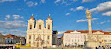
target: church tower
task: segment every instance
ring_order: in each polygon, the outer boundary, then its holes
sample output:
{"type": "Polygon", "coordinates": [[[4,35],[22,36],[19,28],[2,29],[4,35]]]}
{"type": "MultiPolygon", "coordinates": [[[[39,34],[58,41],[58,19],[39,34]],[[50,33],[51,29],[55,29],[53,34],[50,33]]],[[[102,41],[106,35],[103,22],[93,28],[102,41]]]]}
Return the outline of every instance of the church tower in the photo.
{"type": "Polygon", "coordinates": [[[35,18],[33,17],[33,13],[32,15],[28,21],[28,25],[27,32],[27,39],[26,43],[30,45],[31,45],[33,41],[30,40],[33,40],[33,36],[32,38],[33,34],[31,34],[35,27],[35,18]],[[30,31],[31,31],[31,32],[30,33],[30,31]]]}
{"type": "Polygon", "coordinates": [[[52,46],[52,21],[49,13],[49,18],[48,16],[46,21],[46,25],[47,35],[48,33],[47,37],[48,43],[46,44],[50,44],[48,45],[52,46]]]}
{"type": "Polygon", "coordinates": [[[28,30],[34,29],[35,27],[35,18],[33,17],[33,13],[32,15],[28,21],[28,30]]]}

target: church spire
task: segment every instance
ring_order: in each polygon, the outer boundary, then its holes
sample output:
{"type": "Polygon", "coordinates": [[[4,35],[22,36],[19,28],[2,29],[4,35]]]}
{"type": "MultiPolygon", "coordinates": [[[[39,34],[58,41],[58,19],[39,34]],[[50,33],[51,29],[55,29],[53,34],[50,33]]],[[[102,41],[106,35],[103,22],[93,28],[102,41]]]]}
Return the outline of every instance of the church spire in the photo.
{"type": "Polygon", "coordinates": [[[50,18],[50,14],[49,12],[49,16],[50,18]]]}
{"type": "Polygon", "coordinates": [[[32,15],[33,17],[33,14],[32,15]]]}
{"type": "Polygon", "coordinates": [[[33,17],[33,13],[31,17],[29,18],[33,20],[36,18],[33,17]]]}
{"type": "Polygon", "coordinates": [[[49,17],[46,18],[49,20],[51,20],[50,14],[49,12],[49,17]]]}

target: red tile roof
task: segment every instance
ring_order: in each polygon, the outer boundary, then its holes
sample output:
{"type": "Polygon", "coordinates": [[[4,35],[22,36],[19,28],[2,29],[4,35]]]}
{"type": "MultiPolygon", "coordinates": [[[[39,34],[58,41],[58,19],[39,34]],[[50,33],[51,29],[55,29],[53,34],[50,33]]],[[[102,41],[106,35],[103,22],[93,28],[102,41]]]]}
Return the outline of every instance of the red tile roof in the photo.
{"type": "Polygon", "coordinates": [[[63,33],[67,33],[74,32],[70,30],[63,33]]]}
{"type": "Polygon", "coordinates": [[[10,37],[14,37],[15,38],[19,36],[9,34],[9,35],[4,36],[8,38],[10,37]]]}
{"type": "MultiPolygon", "coordinates": [[[[101,30],[92,30],[92,33],[94,33],[98,31],[103,32],[105,34],[111,34],[111,32],[105,32],[101,30]]],[[[90,31],[86,30],[80,31],[78,30],[76,31],[83,33],[88,33],[90,31]]],[[[73,32],[73,30],[69,30],[63,33],[68,33],[73,32]]]]}

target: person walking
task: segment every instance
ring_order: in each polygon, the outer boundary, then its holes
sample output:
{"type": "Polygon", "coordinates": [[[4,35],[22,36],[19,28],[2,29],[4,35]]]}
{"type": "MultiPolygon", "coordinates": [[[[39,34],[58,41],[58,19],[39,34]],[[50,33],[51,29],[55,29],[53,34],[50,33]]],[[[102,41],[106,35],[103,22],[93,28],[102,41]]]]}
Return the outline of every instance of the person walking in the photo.
{"type": "Polygon", "coordinates": [[[101,45],[100,47],[99,45],[98,49],[102,49],[101,45]]]}

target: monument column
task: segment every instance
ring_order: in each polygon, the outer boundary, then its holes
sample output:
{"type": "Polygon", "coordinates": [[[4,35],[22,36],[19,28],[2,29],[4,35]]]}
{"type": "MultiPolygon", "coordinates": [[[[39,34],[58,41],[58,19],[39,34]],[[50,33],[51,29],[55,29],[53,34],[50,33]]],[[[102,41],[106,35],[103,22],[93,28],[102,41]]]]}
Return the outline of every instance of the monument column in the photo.
{"type": "Polygon", "coordinates": [[[87,34],[88,38],[88,41],[85,41],[85,49],[95,49],[97,46],[98,48],[99,42],[94,40],[92,37],[93,37],[91,25],[91,12],[88,10],[86,10],[87,20],[88,18],[88,23],[89,33],[87,34]]]}
{"type": "Polygon", "coordinates": [[[86,10],[86,15],[88,16],[86,16],[88,20],[88,27],[89,31],[88,36],[88,41],[91,40],[92,34],[91,22],[91,12],[88,10],[86,10]]]}

